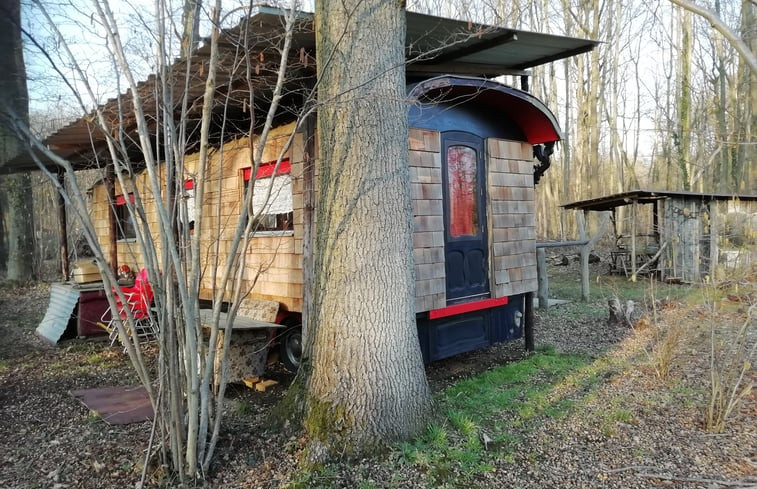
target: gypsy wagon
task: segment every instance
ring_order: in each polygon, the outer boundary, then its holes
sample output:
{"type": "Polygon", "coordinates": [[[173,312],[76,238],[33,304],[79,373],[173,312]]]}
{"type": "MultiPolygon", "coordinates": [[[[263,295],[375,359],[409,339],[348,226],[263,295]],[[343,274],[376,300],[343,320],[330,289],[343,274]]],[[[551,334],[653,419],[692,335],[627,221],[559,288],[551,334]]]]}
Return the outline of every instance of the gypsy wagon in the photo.
{"type": "MultiPolygon", "coordinates": [[[[406,77],[408,84],[409,162],[413,202],[416,318],[423,357],[428,362],[522,336],[536,284],[535,182],[546,169],[555,143],[561,139],[557,119],[541,101],[528,93],[529,68],[592,50],[596,42],[469,23],[408,12],[406,77]],[[507,74],[521,80],[520,90],[493,79],[507,74]]],[[[252,239],[244,271],[253,299],[277,304],[276,322],[287,326],[281,335],[285,361],[295,362],[303,300],[303,266],[307,220],[304,194],[318,174],[313,122],[297,125],[292,110],[282,110],[264,149],[263,163],[252,176],[250,152],[257,142],[257,135],[228,134],[218,139],[205,182],[206,201],[194,203],[192,167],[198,155],[186,154],[187,177],[184,185],[187,208],[203,205],[206,214],[220,215],[230,225],[212,230],[203,224],[191,231],[212,256],[211,249],[226,253],[241,205],[241,195],[247,185],[260,186],[260,195],[270,189],[273,199],[252,204],[264,214],[252,239]],[[280,149],[294,131],[294,142],[278,164],[280,149]],[[314,153],[315,168],[305,164],[314,153]]],[[[104,183],[91,188],[91,208],[101,243],[113,262],[142,267],[140,252],[134,245],[125,204],[131,198],[130,189],[104,183]]],[[[92,158],[92,148],[103,148],[105,138],[92,131],[84,117],[48,138],[48,144],[83,168],[92,158]]],[[[293,41],[291,94],[314,80],[315,41],[309,14],[304,14],[293,41]]],[[[261,6],[248,20],[259,32],[246,48],[263,56],[281,34],[283,11],[261,6]]],[[[270,94],[262,94],[259,99],[223,109],[227,118],[238,119],[237,127],[249,127],[249,105],[264,111],[270,94]]],[[[142,190],[148,226],[156,224],[145,175],[136,174],[131,183],[142,190]]],[[[218,96],[232,95],[240,80],[220,69],[218,96]]],[[[213,285],[209,272],[202,280],[201,293],[208,297],[213,285]]],[[[201,47],[192,61],[201,64],[209,55],[209,48],[201,47]]],[[[193,99],[201,100],[203,86],[189,86],[193,99]]],[[[295,107],[303,101],[291,95],[283,106],[295,107]]],[[[276,70],[255,70],[259,82],[276,70]]],[[[223,33],[227,40],[244,31],[239,27],[223,33]]],[[[15,160],[17,169],[28,163],[29,157],[15,160]]],[[[155,80],[143,82],[146,94],[155,80]]]]}

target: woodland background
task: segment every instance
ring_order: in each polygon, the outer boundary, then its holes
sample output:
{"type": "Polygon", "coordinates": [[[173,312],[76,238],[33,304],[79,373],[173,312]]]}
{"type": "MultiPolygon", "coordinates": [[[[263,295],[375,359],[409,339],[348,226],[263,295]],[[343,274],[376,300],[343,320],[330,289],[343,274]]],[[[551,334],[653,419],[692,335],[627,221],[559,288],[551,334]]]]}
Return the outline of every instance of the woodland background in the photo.
{"type": "MultiPolygon", "coordinates": [[[[545,102],[558,118],[564,135],[549,171],[537,187],[538,233],[540,239],[572,238],[576,235],[575,218],[559,207],[565,203],[638,188],[753,194],[757,191],[757,165],[753,164],[757,150],[757,78],[730,44],[706,20],[666,0],[650,1],[586,0],[536,0],[455,2],[422,0],[408,3],[409,10],[526,30],[595,39],[602,43],[592,52],[532,69],[530,91],[545,102]]],[[[31,124],[38,133],[47,135],[80,115],[75,104],[40,61],[41,52],[29,43],[25,48],[31,124]]],[[[39,175],[32,175],[36,276],[55,276],[58,245],[54,189],[39,175]]],[[[757,51],[757,3],[753,0],[710,0],[696,3],[713,11],[753,52],[757,51]]],[[[86,31],[89,27],[80,20],[84,11],[78,2],[45,1],[46,6],[56,11],[65,27],[86,31]]],[[[124,11],[134,26],[128,46],[138,60],[141,48],[140,17],[127,7],[124,11]]],[[[108,66],[103,66],[100,88],[104,101],[118,91],[109,84],[108,66]]],[[[6,212],[5,197],[16,181],[4,176],[0,180],[0,212],[6,212]]],[[[32,2],[21,2],[25,28],[37,25],[32,2]]],[[[56,40],[43,32],[34,32],[47,50],[55,51],[56,40]]],[[[75,223],[69,223],[72,254],[80,251],[75,223]]],[[[5,263],[6,249],[0,245],[0,263],[5,263]]],[[[505,81],[519,88],[519,80],[512,78],[505,81]]],[[[100,177],[93,172],[92,183],[100,177]]]]}

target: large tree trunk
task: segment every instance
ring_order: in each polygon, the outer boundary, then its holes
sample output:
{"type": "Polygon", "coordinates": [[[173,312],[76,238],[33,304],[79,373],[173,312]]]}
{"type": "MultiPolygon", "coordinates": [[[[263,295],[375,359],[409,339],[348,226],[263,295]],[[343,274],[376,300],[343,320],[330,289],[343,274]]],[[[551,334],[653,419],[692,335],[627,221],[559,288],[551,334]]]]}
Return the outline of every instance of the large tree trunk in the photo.
{"type": "MultiPolygon", "coordinates": [[[[27,280],[33,277],[33,247],[32,192],[30,175],[26,173],[3,177],[0,192],[4,195],[0,201],[0,216],[2,233],[0,246],[6,249],[0,256],[7,257],[7,278],[11,280],[27,280]]],[[[11,0],[0,8],[0,45],[4,50],[4,55],[0,57],[0,92],[4,98],[0,105],[0,112],[17,117],[28,124],[28,101],[22,47],[20,25],[20,0],[11,0]]],[[[22,144],[6,117],[0,117],[3,121],[0,125],[0,165],[18,153],[22,144]]]]}
{"type": "Polygon", "coordinates": [[[411,207],[408,164],[404,66],[405,13],[399,2],[345,0],[316,2],[316,26],[319,86],[318,140],[320,151],[320,163],[313,284],[314,297],[303,369],[307,386],[305,427],[311,439],[310,459],[352,456],[378,447],[383,443],[412,435],[423,423],[430,399],[415,326],[411,207]]]}

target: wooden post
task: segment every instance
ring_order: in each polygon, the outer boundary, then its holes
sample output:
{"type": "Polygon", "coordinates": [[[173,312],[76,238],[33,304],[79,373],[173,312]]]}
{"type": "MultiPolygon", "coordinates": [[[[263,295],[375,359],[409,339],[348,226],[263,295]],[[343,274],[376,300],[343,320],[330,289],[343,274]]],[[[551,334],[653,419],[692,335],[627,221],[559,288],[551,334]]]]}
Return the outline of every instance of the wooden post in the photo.
{"type": "MultiPolygon", "coordinates": [[[[65,200],[61,192],[58,192],[58,196],[57,209],[59,229],[60,245],[59,254],[60,268],[64,281],[68,279],[69,267],[69,258],[67,227],[67,216],[65,208],[65,200]]],[[[62,190],[65,189],[65,174],[63,171],[59,171],[57,175],[62,190]]]]}
{"type": "Polygon", "coordinates": [[[636,209],[637,203],[635,199],[632,203],[631,215],[631,224],[632,228],[631,235],[631,273],[632,271],[631,279],[634,283],[636,280],[636,270],[637,266],[636,259],[636,220],[637,214],[636,209]]]}
{"type": "Polygon", "coordinates": [[[535,351],[534,332],[534,310],[533,306],[534,294],[532,291],[525,294],[524,317],[524,338],[526,351],[531,352],[535,351]]]}
{"type": "Polygon", "coordinates": [[[544,248],[536,248],[537,258],[537,272],[538,288],[537,295],[539,303],[539,310],[547,310],[549,306],[548,300],[549,290],[547,269],[546,262],[546,254],[544,248]]]}
{"type": "Polygon", "coordinates": [[[659,221],[659,201],[655,200],[653,204],[653,233],[655,241],[658,246],[661,246],[660,238],[659,221]]]}
{"type": "MultiPolygon", "coordinates": [[[[581,293],[582,301],[587,302],[589,299],[590,294],[589,275],[589,270],[588,265],[589,253],[591,245],[588,243],[580,248],[581,268],[581,293]]],[[[585,223],[585,211],[580,211],[579,209],[577,217],[580,239],[585,240],[587,239],[587,235],[585,223]]]]}
{"type": "Polygon", "coordinates": [[[529,76],[525,75],[520,75],[520,80],[521,90],[525,92],[529,92],[529,76]]]}
{"type": "Polygon", "coordinates": [[[316,118],[315,114],[309,114],[303,124],[304,151],[303,156],[303,264],[303,293],[302,316],[302,337],[303,345],[308,345],[309,324],[309,316],[312,300],[312,283],[314,238],[315,182],[315,135],[316,118]]]}
{"type": "Polygon", "coordinates": [[[108,210],[109,248],[109,266],[114,273],[117,273],[118,264],[117,243],[117,225],[115,211],[116,206],[115,185],[115,178],[113,166],[108,166],[106,170],[105,185],[109,206],[108,210]]]}
{"type": "Polygon", "coordinates": [[[719,256],[719,251],[718,240],[719,236],[718,221],[718,202],[714,200],[709,202],[709,262],[708,273],[712,281],[715,281],[717,272],[717,268],[719,256]]]}

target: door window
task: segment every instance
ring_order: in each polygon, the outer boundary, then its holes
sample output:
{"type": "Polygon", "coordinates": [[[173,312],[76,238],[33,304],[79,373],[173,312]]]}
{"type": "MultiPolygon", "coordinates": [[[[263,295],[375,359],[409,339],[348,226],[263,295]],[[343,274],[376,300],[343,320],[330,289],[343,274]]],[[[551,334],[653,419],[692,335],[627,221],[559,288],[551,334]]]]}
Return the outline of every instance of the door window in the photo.
{"type": "Polygon", "coordinates": [[[476,150],[470,147],[461,145],[448,146],[447,153],[447,169],[449,232],[450,237],[475,236],[479,234],[478,184],[477,179],[478,171],[477,164],[478,160],[476,150]]]}

